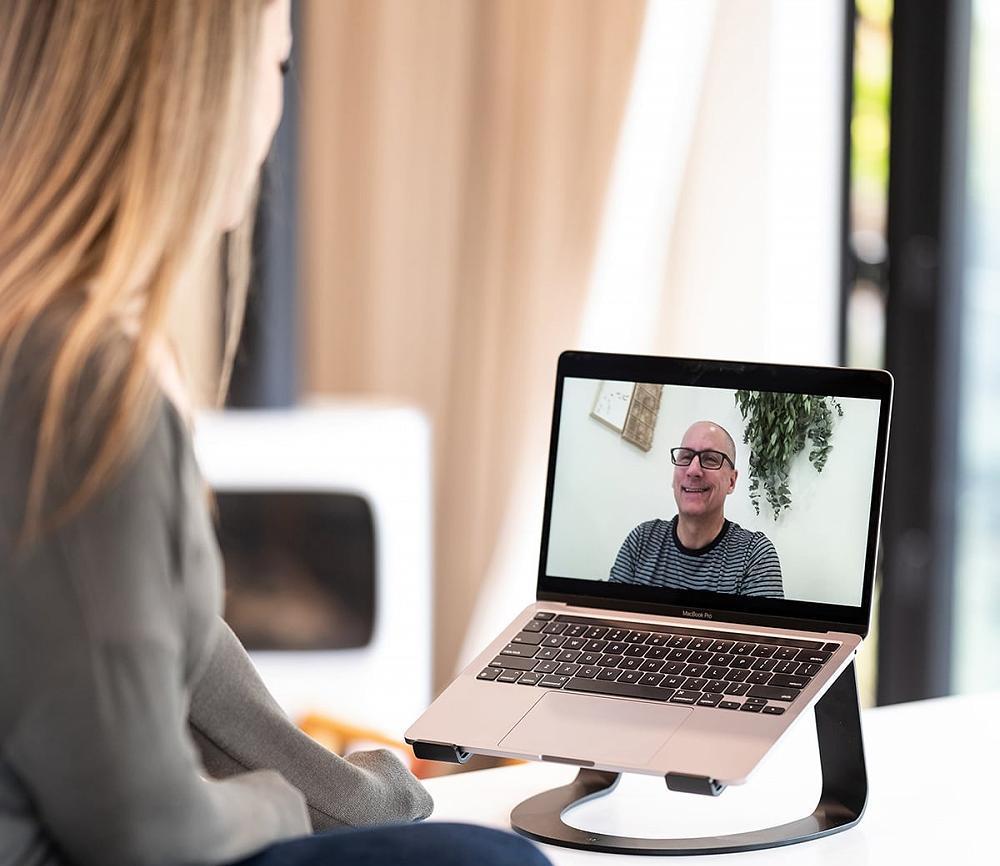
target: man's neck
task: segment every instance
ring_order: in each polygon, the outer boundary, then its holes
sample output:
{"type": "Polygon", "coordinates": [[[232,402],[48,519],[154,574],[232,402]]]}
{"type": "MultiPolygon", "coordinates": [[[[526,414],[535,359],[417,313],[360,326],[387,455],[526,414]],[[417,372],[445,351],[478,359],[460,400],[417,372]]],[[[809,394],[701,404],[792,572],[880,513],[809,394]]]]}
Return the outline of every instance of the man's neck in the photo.
{"type": "Polygon", "coordinates": [[[691,550],[697,550],[707,546],[717,537],[722,530],[725,522],[724,514],[707,516],[702,519],[688,517],[678,513],[677,534],[678,539],[683,546],[691,550]]]}

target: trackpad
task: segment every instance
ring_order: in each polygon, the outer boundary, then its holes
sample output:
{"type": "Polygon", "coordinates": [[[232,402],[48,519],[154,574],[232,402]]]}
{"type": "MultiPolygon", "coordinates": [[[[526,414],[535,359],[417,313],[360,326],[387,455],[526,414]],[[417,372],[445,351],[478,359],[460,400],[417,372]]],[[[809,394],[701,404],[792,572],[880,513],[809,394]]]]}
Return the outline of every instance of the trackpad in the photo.
{"type": "Polygon", "coordinates": [[[636,766],[646,764],[692,712],[690,708],[561,692],[545,694],[499,744],[502,748],[523,754],[558,757],[608,765],[636,766]]]}

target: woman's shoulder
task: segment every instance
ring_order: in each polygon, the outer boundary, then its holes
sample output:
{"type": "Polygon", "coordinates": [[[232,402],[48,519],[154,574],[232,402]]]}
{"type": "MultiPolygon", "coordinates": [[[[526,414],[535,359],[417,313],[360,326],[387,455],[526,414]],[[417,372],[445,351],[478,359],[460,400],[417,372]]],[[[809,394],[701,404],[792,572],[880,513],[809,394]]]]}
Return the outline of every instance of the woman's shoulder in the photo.
{"type": "MultiPolygon", "coordinates": [[[[0,359],[6,362],[0,369],[0,487],[5,491],[0,509],[0,541],[15,539],[23,528],[38,454],[47,442],[52,457],[42,489],[42,520],[53,517],[86,484],[89,472],[102,448],[110,441],[115,460],[114,466],[80,512],[90,520],[107,509],[108,502],[128,495],[158,503],[162,512],[169,512],[183,492],[185,461],[190,461],[190,434],[185,424],[156,385],[150,384],[145,398],[136,407],[125,432],[114,426],[126,363],[122,354],[129,350],[123,338],[105,340],[100,350],[90,355],[70,383],[55,427],[50,429],[47,441],[43,429],[55,359],[65,336],[66,317],[55,314],[36,322],[16,347],[0,347],[0,359]]],[[[133,513],[127,506],[120,511],[124,518],[133,513]]]]}

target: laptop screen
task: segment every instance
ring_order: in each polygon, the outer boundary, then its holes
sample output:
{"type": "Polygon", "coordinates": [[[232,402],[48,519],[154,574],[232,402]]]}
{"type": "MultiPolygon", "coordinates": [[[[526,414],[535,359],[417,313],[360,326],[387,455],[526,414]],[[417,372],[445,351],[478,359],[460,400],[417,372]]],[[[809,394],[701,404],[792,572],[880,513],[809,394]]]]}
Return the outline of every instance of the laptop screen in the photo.
{"type": "Polygon", "coordinates": [[[573,373],[574,359],[586,359],[581,372],[599,372],[604,357],[610,374],[618,356],[572,354],[561,366],[543,552],[542,585],[610,598],[698,608],[686,614],[708,618],[714,609],[867,623],[888,418],[889,376],[870,372],[650,359],[643,378],[601,378],[573,373]]]}

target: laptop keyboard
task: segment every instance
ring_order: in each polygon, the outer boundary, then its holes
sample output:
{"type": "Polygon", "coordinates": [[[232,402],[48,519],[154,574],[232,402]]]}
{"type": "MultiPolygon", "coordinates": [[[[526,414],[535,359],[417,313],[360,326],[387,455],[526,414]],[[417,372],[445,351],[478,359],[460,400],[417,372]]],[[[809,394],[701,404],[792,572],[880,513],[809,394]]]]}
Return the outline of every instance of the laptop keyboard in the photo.
{"type": "Polygon", "coordinates": [[[476,678],[489,681],[739,711],[781,715],[839,647],[838,643],[693,629],[538,612],[476,678]]]}

